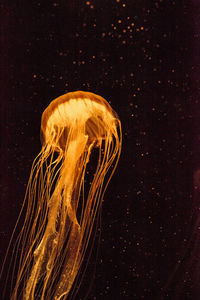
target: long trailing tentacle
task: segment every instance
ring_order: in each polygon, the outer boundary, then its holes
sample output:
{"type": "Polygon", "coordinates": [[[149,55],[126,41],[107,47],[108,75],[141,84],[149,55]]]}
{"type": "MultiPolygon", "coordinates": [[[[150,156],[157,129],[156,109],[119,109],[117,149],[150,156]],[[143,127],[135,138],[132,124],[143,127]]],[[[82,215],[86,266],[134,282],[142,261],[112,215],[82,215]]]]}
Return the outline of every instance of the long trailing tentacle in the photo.
{"type": "MultiPolygon", "coordinates": [[[[76,292],[74,287],[79,279],[81,280],[80,270],[90,242],[93,237],[95,219],[101,206],[105,191],[118,163],[121,150],[121,123],[103,99],[97,97],[98,101],[94,100],[96,112],[92,118],[88,117],[93,107],[91,100],[85,99],[80,102],[72,101],[72,114],[70,118],[70,126],[66,128],[63,124],[65,107],[62,102],[56,111],[56,116],[61,120],[59,124],[53,124],[54,118],[51,118],[50,127],[48,127],[48,140],[44,141],[42,149],[33,163],[22,208],[11,239],[13,239],[19,220],[26,210],[25,220],[13,249],[13,255],[14,267],[11,273],[11,282],[16,281],[11,300],[22,299],[26,300],[45,299],[67,299],[69,294],[73,297],[76,292]],[[84,185],[87,163],[89,162],[91,153],[94,147],[99,148],[97,167],[87,195],[85,193],[84,185]],[[76,115],[74,108],[78,104],[81,108],[86,107],[86,118],[88,122],[84,123],[75,118],[73,122],[71,117],[76,115]],[[109,121],[105,122],[106,116],[98,116],[100,109],[105,114],[105,108],[101,108],[101,102],[108,108],[109,121]],[[81,212],[77,211],[81,206],[81,212]]],[[[46,122],[46,113],[42,121],[46,122]]],[[[43,135],[46,124],[42,129],[43,135]]],[[[92,249],[90,249],[88,257],[90,256],[92,249]]]]}

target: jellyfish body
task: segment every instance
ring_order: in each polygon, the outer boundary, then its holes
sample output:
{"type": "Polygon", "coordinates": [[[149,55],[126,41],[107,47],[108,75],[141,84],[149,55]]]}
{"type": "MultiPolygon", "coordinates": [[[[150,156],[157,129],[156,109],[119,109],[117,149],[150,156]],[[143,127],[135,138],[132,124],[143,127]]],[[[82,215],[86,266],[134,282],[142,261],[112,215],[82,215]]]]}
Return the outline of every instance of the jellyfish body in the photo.
{"type": "Polygon", "coordinates": [[[24,202],[28,205],[24,225],[17,242],[16,251],[21,247],[21,253],[19,259],[17,277],[11,299],[57,299],[66,299],[70,292],[83,261],[91,235],[95,218],[100,208],[105,190],[118,162],[121,149],[121,127],[119,119],[105,99],[93,93],[78,91],[63,95],[51,102],[42,115],[41,126],[41,133],[42,149],[38,156],[33,163],[24,202]],[[87,195],[85,195],[84,182],[86,169],[93,148],[97,148],[98,154],[96,170],[87,195]],[[111,170],[109,176],[104,179],[109,169],[111,170]]]}

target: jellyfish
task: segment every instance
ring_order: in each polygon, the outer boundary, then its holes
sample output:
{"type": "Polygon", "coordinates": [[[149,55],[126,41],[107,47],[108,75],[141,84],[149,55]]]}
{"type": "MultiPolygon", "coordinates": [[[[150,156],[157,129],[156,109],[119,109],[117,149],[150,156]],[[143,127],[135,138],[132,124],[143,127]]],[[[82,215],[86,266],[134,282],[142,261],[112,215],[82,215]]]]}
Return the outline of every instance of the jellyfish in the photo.
{"type": "Polygon", "coordinates": [[[65,94],[52,101],[42,114],[41,123],[41,139],[42,147],[32,166],[24,200],[22,211],[26,210],[25,219],[14,249],[18,254],[13,265],[17,266],[16,278],[11,298],[12,300],[21,299],[29,300],[38,299],[67,299],[84,260],[93,230],[95,219],[101,206],[105,191],[117,165],[120,156],[122,139],[120,119],[105,99],[91,92],[77,91],[65,94]],[[93,176],[86,194],[85,181],[86,169],[93,151],[96,151],[96,164],[93,176]]]}

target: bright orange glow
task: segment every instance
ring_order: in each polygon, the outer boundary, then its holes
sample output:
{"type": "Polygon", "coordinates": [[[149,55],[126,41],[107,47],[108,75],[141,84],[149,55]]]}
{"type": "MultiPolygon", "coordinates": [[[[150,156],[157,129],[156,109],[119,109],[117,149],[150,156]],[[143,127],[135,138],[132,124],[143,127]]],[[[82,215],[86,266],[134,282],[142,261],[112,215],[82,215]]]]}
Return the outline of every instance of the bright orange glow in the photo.
{"type": "Polygon", "coordinates": [[[17,242],[16,251],[20,251],[19,266],[15,286],[11,299],[23,299],[27,300],[40,299],[67,299],[82,264],[91,235],[94,222],[100,208],[105,191],[116,167],[121,151],[121,127],[120,120],[105,99],[93,93],[78,91],[63,95],[51,102],[42,115],[41,126],[41,135],[42,147],[41,151],[34,161],[32,167],[22,210],[27,206],[25,221],[17,242]],[[95,147],[97,152],[97,166],[89,190],[86,196],[84,185],[86,169],[91,153],[95,147]],[[105,177],[111,165],[110,173],[105,177]]]}

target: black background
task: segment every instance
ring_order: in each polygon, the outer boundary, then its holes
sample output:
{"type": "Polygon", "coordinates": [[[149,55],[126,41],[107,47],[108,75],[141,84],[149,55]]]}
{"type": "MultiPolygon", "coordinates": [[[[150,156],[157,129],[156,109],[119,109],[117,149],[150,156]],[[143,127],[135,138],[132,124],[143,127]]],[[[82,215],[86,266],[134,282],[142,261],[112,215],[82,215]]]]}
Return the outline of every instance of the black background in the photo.
{"type": "Polygon", "coordinates": [[[2,135],[1,154],[2,179],[1,184],[1,257],[3,258],[22,203],[32,161],[41,148],[39,136],[41,114],[53,99],[67,92],[77,90],[87,90],[101,95],[110,103],[121,119],[123,134],[123,149],[118,167],[105,195],[102,210],[101,235],[95,273],[88,274],[83,282],[77,299],[83,299],[93,279],[94,281],[88,299],[197,299],[199,287],[199,268],[200,254],[197,250],[200,239],[198,231],[199,221],[198,213],[200,181],[200,154],[199,45],[199,1],[160,0],[160,1],[85,0],[31,1],[4,1],[2,18],[2,45],[1,131],[2,135]],[[167,289],[163,289],[172,274],[174,275],[167,289]],[[177,272],[173,271],[178,262],[179,266],[177,272]],[[197,189],[194,193],[194,177],[197,189]],[[196,285],[192,277],[197,279],[196,285]]]}

